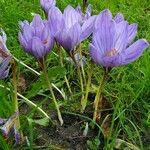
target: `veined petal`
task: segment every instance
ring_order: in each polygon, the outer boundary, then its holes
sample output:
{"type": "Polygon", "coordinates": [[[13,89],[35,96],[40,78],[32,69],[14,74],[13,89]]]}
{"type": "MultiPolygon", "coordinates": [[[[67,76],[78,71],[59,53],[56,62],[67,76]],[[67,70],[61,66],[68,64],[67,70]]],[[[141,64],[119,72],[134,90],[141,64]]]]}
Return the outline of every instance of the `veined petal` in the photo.
{"type": "Polygon", "coordinates": [[[78,22],[78,24],[81,20],[81,16],[79,14],[72,6],[68,5],[65,9],[64,11],[64,15],[65,25],[67,29],[71,28],[74,24],[78,22]]]}
{"type": "Polygon", "coordinates": [[[27,43],[21,32],[19,32],[18,37],[19,41],[21,45],[24,49],[28,49],[27,43]]]}
{"type": "Polygon", "coordinates": [[[126,47],[128,43],[127,44],[128,36],[128,22],[124,21],[121,22],[116,25],[116,32],[115,47],[114,48],[119,52],[123,51],[126,47]]]}
{"type": "Polygon", "coordinates": [[[112,50],[113,49],[115,45],[116,33],[116,24],[113,20],[109,20],[105,19],[107,20],[102,21],[101,26],[97,29],[93,35],[93,44],[96,44],[99,48],[101,52],[101,53],[105,54],[112,50]]]}
{"type": "Polygon", "coordinates": [[[37,58],[43,58],[44,57],[46,53],[44,49],[43,43],[41,41],[38,37],[33,37],[32,40],[32,54],[37,58]]]}
{"type": "Polygon", "coordinates": [[[85,19],[87,19],[91,16],[92,12],[92,6],[93,5],[89,4],[86,10],[85,17],[85,19]]]}
{"type": "Polygon", "coordinates": [[[22,29],[23,31],[24,25],[30,25],[28,21],[26,20],[24,21],[19,21],[19,26],[21,27],[21,31],[22,29]]]}
{"type": "Polygon", "coordinates": [[[138,25],[136,24],[132,24],[128,26],[128,44],[130,44],[133,40],[135,37],[137,33],[137,31],[138,25]]]}
{"type": "Polygon", "coordinates": [[[67,30],[65,29],[61,31],[56,33],[56,37],[55,35],[56,40],[64,49],[69,51],[72,50],[72,41],[70,35],[69,35],[67,30]]]}
{"type": "Polygon", "coordinates": [[[40,0],[40,4],[43,9],[48,13],[48,11],[49,11],[51,7],[56,5],[56,0],[40,0]]]}
{"type": "Polygon", "coordinates": [[[8,58],[3,59],[0,65],[0,79],[5,79],[8,75],[9,71],[9,67],[8,66],[10,62],[11,58],[10,57],[6,57],[8,58]]]}
{"type": "Polygon", "coordinates": [[[85,22],[82,27],[82,33],[80,38],[80,42],[81,41],[85,40],[89,35],[90,37],[90,35],[94,30],[94,25],[96,17],[97,16],[93,16],[91,17],[86,21],[85,22]]]}
{"type": "Polygon", "coordinates": [[[25,24],[23,30],[23,34],[22,34],[24,38],[27,42],[31,40],[34,35],[34,31],[33,27],[32,27],[29,25],[25,24]]]}
{"type": "Polygon", "coordinates": [[[124,21],[124,17],[122,13],[117,13],[117,14],[114,19],[116,23],[121,23],[119,22],[124,21]]]}
{"type": "Polygon", "coordinates": [[[53,35],[55,36],[55,34],[61,30],[62,30],[63,27],[64,29],[64,21],[63,16],[60,10],[56,7],[52,7],[49,11],[48,17],[48,21],[49,23],[50,29],[53,35]]]}
{"type": "Polygon", "coordinates": [[[75,46],[77,46],[79,44],[80,40],[81,31],[81,27],[79,23],[77,23],[71,27],[68,31],[69,37],[70,37],[72,42],[72,46],[70,47],[73,47],[69,50],[73,50],[75,46]]]}
{"type": "Polygon", "coordinates": [[[35,31],[35,35],[39,37],[40,38],[42,34],[44,28],[44,24],[42,18],[41,20],[41,16],[37,14],[38,15],[35,15],[32,22],[31,23],[32,28],[33,27],[35,31]]]}
{"type": "Polygon", "coordinates": [[[122,65],[128,64],[134,61],[140,57],[145,49],[149,46],[149,44],[145,39],[141,39],[137,41],[127,48],[122,54],[123,55],[125,59],[123,63],[122,61],[122,65]]]}
{"type": "Polygon", "coordinates": [[[96,64],[99,64],[103,65],[103,63],[102,56],[103,58],[102,54],[101,54],[99,49],[92,44],[90,44],[89,47],[89,53],[93,60],[96,64]]]}
{"type": "Polygon", "coordinates": [[[104,27],[106,24],[107,26],[107,28],[109,23],[112,19],[112,15],[111,12],[107,9],[106,9],[100,13],[97,17],[95,21],[95,29],[98,29],[104,27]]]}

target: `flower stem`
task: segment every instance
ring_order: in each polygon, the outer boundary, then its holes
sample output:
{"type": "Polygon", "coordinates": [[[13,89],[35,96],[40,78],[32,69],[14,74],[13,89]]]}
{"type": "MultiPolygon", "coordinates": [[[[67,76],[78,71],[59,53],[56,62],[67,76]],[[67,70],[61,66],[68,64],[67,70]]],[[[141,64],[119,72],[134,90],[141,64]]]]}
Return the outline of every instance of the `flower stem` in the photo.
{"type": "Polygon", "coordinates": [[[82,95],[81,102],[82,100],[83,98],[84,100],[84,93],[83,95],[84,89],[84,87],[83,80],[81,72],[80,67],[76,61],[73,53],[69,52],[71,53],[69,54],[75,64],[77,68],[77,72],[80,80],[81,89],[82,95]]]}
{"type": "Polygon", "coordinates": [[[86,107],[88,96],[91,82],[91,79],[93,71],[93,63],[91,63],[88,71],[88,79],[87,83],[86,88],[85,98],[82,100],[81,101],[81,107],[82,105],[81,112],[83,113],[86,107]]]}
{"type": "Polygon", "coordinates": [[[101,113],[100,114],[98,111],[99,108],[100,110],[102,103],[102,94],[101,96],[104,85],[105,80],[107,77],[108,71],[105,67],[104,70],[103,76],[98,88],[96,96],[95,95],[94,108],[95,108],[93,116],[93,121],[96,121],[97,116],[99,116],[100,119],[101,113]],[[99,113],[99,114],[99,115],[97,114],[99,113]]]}
{"type": "MultiPolygon", "coordinates": [[[[13,107],[14,112],[12,113],[18,113],[18,116],[16,120],[16,127],[18,131],[20,130],[20,126],[19,111],[18,103],[17,92],[17,69],[16,62],[13,58],[12,61],[12,66],[13,80],[12,78],[14,90],[13,97],[13,101],[14,109],[13,107]]],[[[23,139],[23,134],[24,133],[20,132],[21,138],[21,142],[23,139]]]]}
{"type": "MultiPolygon", "coordinates": [[[[57,44],[59,56],[60,66],[63,67],[63,63],[61,50],[61,46],[57,44]]],[[[73,93],[72,95],[72,91],[68,80],[66,75],[65,74],[64,78],[69,91],[71,95],[72,98],[73,93]]]]}
{"type": "Polygon", "coordinates": [[[53,91],[52,86],[52,85],[49,79],[47,70],[44,58],[43,59],[43,72],[45,76],[46,82],[47,80],[48,87],[52,96],[53,101],[55,105],[57,111],[58,117],[59,120],[61,125],[63,125],[63,121],[59,107],[58,102],[57,104],[56,98],[53,91]]]}

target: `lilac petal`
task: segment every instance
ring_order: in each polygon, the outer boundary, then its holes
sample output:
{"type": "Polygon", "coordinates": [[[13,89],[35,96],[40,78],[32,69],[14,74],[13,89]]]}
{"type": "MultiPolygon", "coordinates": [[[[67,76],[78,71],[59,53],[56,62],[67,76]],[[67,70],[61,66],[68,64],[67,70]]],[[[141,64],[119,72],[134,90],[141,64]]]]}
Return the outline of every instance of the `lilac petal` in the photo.
{"type": "Polygon", "coordinates": [[[91,57],[96,64],[101,64],[102,66],[103,62],[102,57],[103,57],[101,53],[100,54],[100,50],[95,47],[94,45],[90,44],[89,47],[89,53],[91,57]]]}
{"type": "Polygon", "coordinates": [[[114,19],[116,23],[121,23],[119,22],[124,21],[124,17],[122,13],[118,13],[115,17],[114,19]]]}
{"type": "Polygon", "coordinates": [[[64,15],[65,25],[67,29],[71,28],[74,24],[78,22],[78,24],[81,20],[81,16],[79,14],[72,6],[68,5],[65,9],[64,11],[64,15]]]}
{"type": "Polygon", "coordinates": [[[85,40],[88,36],[91,36],[89,35],[93,32],[94,28],[94,25],[96,17],[97,16],[93,16],[91,17],[86,21],[85,22],[82,27],[82,31],[81,35],[80,40],[81,41],[85,40]]]}
{"type": "Polygon", "coordinates": [[[133,40],[135,37],[137,33],[137,31],[138,25],[136,24],[132,24],[128,26],[128,44],[130,44],[133,40]]]}
{"type": "Polygon", "coordinates": [[[13,130],[15,138],[15,142],[14,146],[16,146],[20,144],[21,140],[21,136],[19,132],[16,127],[16,125],[14,125],[13,128],[13,130]]]}
{"type": "Polygon", "coordinates": [[[3,29],[0,29],[0,33],[3,35],[0,35],[0,48],[5,51],[8,51],[6,44],[7,38],[6,34],[3,29]]]}
{"type": "Polygon", "coordinates": [[[78,6],[74,9],[82,16],[83,16],[82,9],[81,11],[81,7],[78,3],[78,6]]]}
{"type": "Polygon", "coordinates": [[[40,38],[42,34],[44,27],[44,25],[43,20],[42,20],[40,15],[35,15],[32,22],[31,21],[31,26],[34,27],[35,33],[35,35],[39,37],[40,38]]]}
{"type": "Polygon", "coordinates": [[[49,35],[46,40],[46,43],[44,40],[45,44],[44,42],[44,48],[46,52],[46,54],[50,51],[52,50],[54,43],[54,38],[49,35]]]}
{"type": "Polygon", "coordinates": [[[35,57],[39,59],[39,58],[43,58],[45,56],[46,52],[44,49],[43,43],[41,41],[38,37],[33,37],[32,40],[32,52],[31,52],[35,57]]]}
{"type": "Polygon", "coordinates": [[[121,65],[123,61],[123,59],[122,55],[118,54],[108,57],[108,56],[103,57],[103,66],[106,67],[113,68],[111,67],[116,67],[121,65]]]}
{"type": "Polygon", "coordinates": [[[22,34],[24,38],[26,41],[27,42],[31,40],[34,35],[34,29],[30,26],[26,24],[25,23],[23,30],[23,34],[22,34]]]}
{"type": "Polygon", "coordinates": [[[98,51],[102,51],[100,52],[104,54],[106,53],[113,49],[115,47],[116,33],[116,23],[112,20],[108,20],[107,18],[102,21],[104,22],[101,22],[101,26],[99,26],[99,30],[98,28],[94,33],[93,37],[93,41],[92,43],[100,50],[98,51]]]}
{"type": "Polygon", "coordinates": [[[23,31],[24,25],[30,25],[28,21],[26,20],[24,21],[19,21],[19,25],[23,31]]]}
{"type": "Polygon", "coordinates": [[[48,11],[49,11],[51,7],[56,5],[56,0],[40,0],[40,4],[43,9],[48,13],[48,11]]]}
{"type": "Polygon", "coordinates": [[[85,17],[85,19],[87,19],[91,16],[92,12],[92,6],[93,5],[89,4],[86,10],[85,17]]]}
{"type": "Polygon", "coordinates": [[[63,16],[60,10],[56,7],[52,7],[49,12],[48,16],[48,20],[50,28],[51,31],[54,36],[55,36],[55,34],[61,30],[64,26],[64,23],[63,16]]]}
{"type": "Polygon", "coordinates": [[[68,51],[72,50],[72,42],[71,38],[68,33],[67,30],[63,29],[65,30],[63,30],[59,32],[57,32],[56,37],[55,35],[56,40],[64,49],[68,51]]]}
{"type": "MultiPolygon", "coordinates": [[[[82,56],[78,53],[77,52],[74,56],[75,59],[79,67],[81,67],[85,65],[86,64],[86,60],[85,56],[82,56]]],[[[71,60],[72,60],[72,59],[71,58],[71,60]]]]}
{"type": "Polygon", "coordinates": [[[5,124],[6,120],[7,119],[4,119],[0,118],[0,126],[5,124]]]}
{"type": "Polygon", "coordinates": [[[128,29],[128,22],[124,21],[119,23],[116,25],[116,29],[117,35],[116,33],[115,47],[114,48],[119,52],[120,52],[126,48],[127,44],[128,32],[127,33],[128,29]]]}
{"type": "Polygon", "coordinates": [[[3,29],[0,29],[1,34],[2,32],[2,37],[1,35],[3,42],[4,43],[6,44],[7,38],[7,36],[3,29]]]}
{"type": "Polygon", "coordinates": [[[76,23],[76,24],[72,26],[68,32],[69,36],[70,38],[71,36],[72,45],[71,47],[73,47],[69,50],[73,50],[76,45],[77,47],[78,43],[79,45],[81,32],[81,27],[79,23],[76,23]]]}
{"type": "Polygon", "coordinates": [[[21,45],[24,49],[28,49],[28,46],[26,41],[21,32],[19,32],[18,37],[19,41],[21,45]]]}
{"type": "Polygon", "coordinates": [[[112,15],[110,11],[107,9],[106,9],[100,13],[97,17],[95,21],[95,29],[102,28],[102,26],[106,26],[104,25],[108,23],[112,20],[112,15]]]}
{"type": "Polygon", "coordinates": [[[9,72],[9,67],[8,66],[10,62],[11,58],[10,57],[6,57],[8,58],[3,59],[0,66],[0,79],[4,79],[8,76],[9,72]]]}
{"type": "Polygon", "coordinates": [[[127,48],[122,54],[123,55],[125,59],[124,62],[122,62],[123,65],[128,64],[134,61],[140,57],[145,49],[149,46],[149,44],[145,39],[141,39],[137,41],[127,48]]]}

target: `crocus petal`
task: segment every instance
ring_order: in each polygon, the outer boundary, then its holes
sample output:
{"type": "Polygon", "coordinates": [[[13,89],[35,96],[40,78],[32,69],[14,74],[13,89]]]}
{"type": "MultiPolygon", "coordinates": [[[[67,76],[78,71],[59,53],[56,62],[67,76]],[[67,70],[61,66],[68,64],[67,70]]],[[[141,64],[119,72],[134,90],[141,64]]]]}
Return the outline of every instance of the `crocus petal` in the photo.
{"type": "Polygon", "coordinates": [[[53,36],[55,36],[55,34],[61,30],[62,30],[63,27],[64,29],[64,23],[63,16],[60,10],[56,7],[52,7],[49,12],[48,16],[48,20],[51,32],[52,32],[53,36]]]}
{"type": "Polygon", "coordinates": [[[27,42],[31,40],[34,35],[34,28],[29,25],[25,24],[23,30],[23,36],[24,38],[27,42]]]}
{"type": "Polygon", "coordinates": [[[145,39],[141,39],[137,41],[127,48],[122,54],[123,55],[125,59],[124,62],[122,62],[123,65],[128,64],[134,61],[140,57],[143,52],[149,45],[149,44],[145,39]]]}
{"type": "Polygon", "coordinates": [[[121,65],[124,59],[122,56],[123,55],[117,54],[109,57],[107,56],[103,57],[103,66],[109,68],[116,67],[121,65]]]}
{"type": "Polygon", "coordinates": [[[86,21],[84,23],[82,27],[82,31],[81,35],[80,40],[81,41],[85,40],[88,36],[91,36],[89,35],[93,32],[94,28],[94,25],[96,17],[97,16],[93,16],[91,17],[86,21]]]}
{"type": "Polygon", "coordinates": [[[34,29],[36,37],[37,36],[40,38],[42,34],[44,28],[44,24],[42,19],[41,19],[40,15],[35,15],[32,22],[31,21],[31,25],[34,29]]]}
{"type": "Polygon", "coordinates": [[[9,71],[9,67],[8,66],[10,62],[10,57],[6,57],[8,58],[3,59],[0,66],[0,79],[5,79],[8,75],[9,71]]]}
{"type": "Polygon", "coordinates": [[[2,28],[1,27],[0,31],[2,34],[2,39],[5,44],[6,44],[7,38],[6,34],[2,28]]]}
{"type": "Polygon", "coordinates": [[[19,25],[23,31],[24,25],[29,25],[29,23],[26,19],[25,21],[19,21],[19,25]]]}
{"type": "Polygon", "coordinates": [[[43,9],[48,13],[48,11],[49,11],[51,7],[56,5],[56,0],[40,0],[40,4],[43,9]]]}
{"type": "Polygon", "coordinates": [[[116,23],[119,23],[124,20],[124,17],[122,13],[118,13],[115,17],[114,19],[116,23]]]}
{"type": "Polygon", "coordinates": [[[93,60],[96,64],[101,64],[102,65],[103,64],[102,55],[100,52],[101,51],[94,46],[95,45],[90,44],[89,47],[89,53],[93,60]]]}
{"type": "Polygon", "coordinates": [[[111,19],[112,21],[112,16],[111,12],[107,9],[106,9],[100,13],[97,17],[95,21],[95,29],[100,28],[109,22],[110,22],[111,19]]]}
{"type": "Polygon", "coordinates": [[[28,49],[28,46],[26,41],[21,32],[19,32],[18,37],[21,45],[24,49],[28,49]]]}
{"type": "Polygon", "coordinates": [[[116,36],[115,45],[115,49],[119,52],[120,52],[126,48],[128,36],[128,31],[127,33],[128,29],[128,23],[125,21],[121,22],[116,25],[116,36]]]}
{"type": "Polygon", "coordinates": [[[67,27],[68,29],[74,25],[76,23],[81,21],[81,17],[72,6],[71,7],[70,5],[66,7],[64,11],[64,17],[66,29],[67,27]]]}
{"type": "Polygon", "coordinates": [[[41,41],[38,37],[33,37],[32,42],[32,53],[35,57],[39,59],[39,58],[43,58],[44,57],[46,53],[44,49],[43,43],[41,41]]]}
{"type": "Polygon", "coordinates": [[[92,12],[92,6],[93,5],[89,4],[86,10],[85,17],[85,19],[87,19],[91,16],[92,12]]]}
{"type": "Polygon", "coordinates": [[[57,41],[64,49],[69,51],[72,50],[72,42],[71,38],[68,33],[66,29],[63,30],[59,32],[58,31],[55,37],[57,41]]]}
{"type": "Polygon", "coordinates": [[[128,44],[130,44],[133,40],[135,37],[137,33],[137,31],[138,25],[136,24],[132,24],[128,26],[128,44]]]}
{"type": "Polygon", "coordinates": [[[71,47],[73,47],[69,50],[73,50],[75,46],[77,46],[79,44],[80,40],[81,31],[81,27],[79,23],[77,23],[71,27],[68,32],[70,37],[71,37],[72,45],[71,47]]]}

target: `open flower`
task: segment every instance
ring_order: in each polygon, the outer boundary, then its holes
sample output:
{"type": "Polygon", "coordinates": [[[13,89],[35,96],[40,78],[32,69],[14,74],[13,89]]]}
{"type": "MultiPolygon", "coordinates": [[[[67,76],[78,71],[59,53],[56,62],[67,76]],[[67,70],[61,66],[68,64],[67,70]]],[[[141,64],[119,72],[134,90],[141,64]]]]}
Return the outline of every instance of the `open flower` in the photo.
{"type": "Polygon", "coordinates": [[[22,31],[20,32],[19,33],[19,40],[21,45],[27,53],[29,53],[33,55],[38,59],[40,59],[47,55],[48,52],[52,49],[54,42],[54,40],[51,33],[49,28],[48,23],[47,21],[43,21],[40,16],[41,15],[35,15],[32,22],[29,25],[28,21],[26,21],[20,22],[20,26],[22,31]]]}
{"type": "Polygon", "coordinates": [[[81,7],[82,6],[78,5],[75,10],[78,12],[81,17],[81,24],[83,24],[86,20],[90,18],[92,13],[92,6],[90,3],[86,9],[86,10],[85,14],[82,12],[81,7]]]}
{"type": "Polygon", "coordinates": [[[4,31],[1,29],[0,32],[3,34],[1,35],[0,36],[0,79],[4,79],[8,76],[9,72],[9,67],[10,69],[9,65],[11,58],[11,57],[8,50],[6,46],[7,37],[4,31]]]}
{"type": "Polygon", "coordinates": [[[82,26],[80,23],[82,19],[81,16],[74,8],[69,5],[69,6],[66,7],[63,14],[62,13],[57,7],[54,7],[50,9],[48,17],[50,27],[56,40],[65,50],[70,51],[74,49],[79,43],[87,38],[93,31],[94,26],[95,16],[93,16],[86,20],[82,26]]]}
{"type": "Polygon", "coordinates": [[[136,35],[137,31],[137,26],[136,24],[128,25],[130,24],[126,21],[125,21],[122,14],[117,14],[117,16],[113,20],[111,12],[107,9],[100,13],[97,17],[97,18],[95,22],[95,30],[93,36],[92,42],[89,47],[90,51],[90,55],[94,61],[96,63],[101,65],[105,67],[114,67],[122,65],[128,64],[139,58],[144,50],[145,49],[149,46],[148,42],[144,39],[140,39],[133,43],[131,43],[136,35]]]}
{"type": "Polygon", "coordinates": [[[43,9],[47,14],[48,12],[51,7],[56,5],[56,0],[40,0],[40,4],[43,9]]]}

